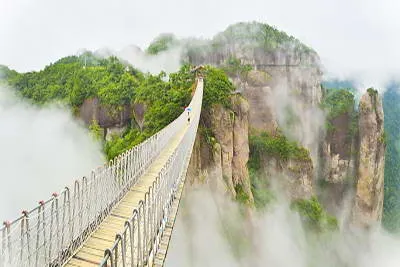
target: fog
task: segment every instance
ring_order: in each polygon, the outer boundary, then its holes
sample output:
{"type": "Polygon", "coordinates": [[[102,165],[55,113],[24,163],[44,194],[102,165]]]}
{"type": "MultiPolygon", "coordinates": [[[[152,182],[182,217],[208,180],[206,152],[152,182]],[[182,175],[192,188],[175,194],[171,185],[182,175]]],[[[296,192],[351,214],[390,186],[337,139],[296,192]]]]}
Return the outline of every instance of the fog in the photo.
{"type": "Polygon", "coordinates": [[[96,54],[104,57],[114,55],[125,61],[126,61],[143,72],[147,73],[158,74],[162,71],[166,72],[167,74],[178,71],[181,65],[182,50],[182,46],[176,46],[165,51],[163,51],[155,55],[150,55],[148,54],[137,46],[131,45],[117,51],[109,49],[99,50],[96,51],[96,54]]]}
{"type": "Polygon", "coordinates": [[[170,267],[225,266],[294,267],[395,267],[400,266],[400,239],[387,233],[380,229],[368,233],[355,229],[342,229],[338,232],[318,237],[304,229],[298,214],[290,209],[288,203],[282,198],[270,205],[267,209],[260,212],[243,212],[236,202],[210,191],[207,187],[187,189],[181,203],[168,252],[165,266],[170,267]]]}
{"type": "Polygon", "coordinates": [[[20,216],[22,210],[29,210],[35,207],[40,200],[46,200],[50,198],[53,192],[60,192],[64,187],[73,183],[74,179],[79,179],[90,172],[90,170],[104,163],[100,145],[93,141],[83,126],[74,119],[66,108],[56,104],[41,108],[36,107],[20,99],[9,89],[0,87],[0,146],[1,150],[0,157],[0,220],[12,220],[20,216]]]}

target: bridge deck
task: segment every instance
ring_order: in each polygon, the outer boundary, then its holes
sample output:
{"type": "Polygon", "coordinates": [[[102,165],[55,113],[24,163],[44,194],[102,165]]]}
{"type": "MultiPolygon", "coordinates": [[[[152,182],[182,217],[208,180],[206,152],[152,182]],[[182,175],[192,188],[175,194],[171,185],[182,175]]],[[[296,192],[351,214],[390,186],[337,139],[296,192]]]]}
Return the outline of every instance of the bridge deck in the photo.
{"type": "Polygon", "coordinates": [[[83,245],[67,263],[65,266],[72,267],[77,267],[98,266],[103,258],[105,249],[110,248],[113,244],[115,240],[115,235],[123,229],[125,221],[131,217],[135,208],[137,208],[140,200],[144,200],[145,194],[153,183],[160,171],[181,141],[188,127],[187,125],[183,130],[178,132],[176,136],[172,138],[171,142],[164,148],[160,154],[150,166],[143,176],[139,178],[139,180],[113,209],[110,214],[89,237],[83,245]]]}

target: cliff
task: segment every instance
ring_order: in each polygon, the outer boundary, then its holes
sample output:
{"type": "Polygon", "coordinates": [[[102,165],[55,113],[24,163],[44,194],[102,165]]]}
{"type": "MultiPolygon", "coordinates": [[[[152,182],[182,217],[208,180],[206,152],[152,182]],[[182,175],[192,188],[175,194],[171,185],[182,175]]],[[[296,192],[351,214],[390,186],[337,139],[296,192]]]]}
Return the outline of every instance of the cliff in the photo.
{"type": "Polygon", "coordinates": [[[86,125],[90,125],[95,120],[104,131],[104,138],[108,140],[114,135],[121,135],[126,129],[127,125],[131,123],[135,124],[142,131],[144,124],[144,116],[146,109],[145,105],[141,103],[137,103],[129,104],[117,107],[113,106],[109,106],[101,104],[98,98],[89,98],[84,100],[83,104],[79,108],[79,118],[83,120],[86,125]]]}
{"type": "MultiPolygon", "coordinates": [[[[230,27],[225,31],[214,37],[210,44],[203,44],[199,48],[192,44],[186,58],[195,65],[204,64],[210,64],[220,67],[226,71],[237,88],[237,92],[243,96],[248,102],[248,126],[252,133],[256,135],[265,132],[273,136],[281,132],[291,140],[295,141],[309,150],[311,159],[306,161],[287,160],[281,160],[275,156],[271,158],[267,156],[263,159],[269,168],[265,170],[264,179],[269,181],[278,180],[272,173],[283,173],[292,199],[308,198],[315,193],[313,187],[317,157],[319,132],[323,124],[323,113],[317,109],[322,97],[321,85],[321,74],[318,55],[293,38],[279,32],[267,25],[256,23],[240,23],[230,27]],[[275,42],[275,38],[280,41],[275,42]]],[[[237,156],[231,152],[238,149],[237,155],[249,154],[238,147],[248,147],[248,145],[234,143],[231,149],[232,133],[231,135],[232,124],[224,124],[226,120],[221,117],[221,111],[212,115],[218,118],[213,131],[221,142],[223,156],[222,161],[224,175],[230,177],[231,162],[235,164],[237,156]]],[[[233,173],[233,185],[228,178],[228,188],[234,188],[238,181],[248,180],[248,176],[243,172],[245,168],[239,167],[240,173],[233,173]]],[[[238,124],[233,136],[243,135],[242,140],[246,140],[248,133],[238,124]]],[[[241,166],[245,166],[244,161],[248,161],[246,156],[239,160],[241,166]]],[[[243,184],[247,194],[247,186],[251,181],[243,184]]]]}
{"type": "Polygon", "coordinates": [[[125,127],[131,120],[131,109],[130,105],[125,105],[119,108],[111,107],[106,106],[101,104],[98,98],[89,98],[84,100],[83,104],[79,108],[79,117],[84,121],[86,125],[90,125],[93,121],[97,121],[99,125],[104,131],[104,137],[108,139],[112,134],[121,134],[125,127]]]}
{"type": "MultiPolygon", "coordinates": [[[[217,170],[219,184],[225,184],[228,192],[237,195],[237,185],[243,186],[244,191],[248,194],[247,186],[251,184],[251,191],[255,195],[253,182],[245,172],[245,164],[248,160],[246,149],[235,154],[236,147],[253,146],[244,142],[248,135],[260,136],[265,132],[271,139],[278,139],[283,135],[287,143],[296,142],[298,147],[306,149],[309,153],[308,157],[284,157],[280,154],[272,152],[274,148],[268,147],[258,156],[261,171],[256,174],[268,184],[278,184],[291,200],[309,199],[316,194],[330,213],[341,215],[344,206],[350,203],[354,221],[365,226],[380,220],[382,214],[384,154],[382,105],[377,95],[370,92],[361,99],[359,112],[354,108],[355,102],[352,93],[337,91],[328,96],[324,96],[321,86],[321,74],[318,55],[312,51],[300,53],[291,46],[267,51],[255,46],[251,47],[237,40],[231,40],[220,42],[217,49],[192,58],[196,64],[212,64],[224,69],[229,75],[238,91],[248,102],[248,125],[249,131],[246,136],[243,125],[233,129],[234,122],[229,119],[229,112],[216,107],[209,112],[210,120],[203,125],[212,129],[216,141],[211,153],[203,157],[204,149],[198,149],[198,156],[203,162],[195,168],[217,170]],[[237,159],[241,162],[238,175],[234,176],[234,163],[237,159]],[[244,136],[240,145],[232,141],[239,133],[244,136]],[[328,106],[324,101],[331,101],[328,106]]],[[[272,144],[266,141],[267,146],[272,144]]]]}
{"type": "Polygon", "coordinates": [[[382,216],[383,202],[384,162],[385,143],[383,111],[382,103],[377,91],[370,89],[361,97],[358,109],[354,107],[355,103],[353,94],[346,90],[333,89],[325,93],[323,105],[327,112],[327,131],[324,139],[321,143],[320,152],[320,171],[318,176],[319,182],[318,192],[323,204],[331,212],[337,215],[344,215],[354,224],[368,227],[380,222],[382,216]],[[350,207],[350,212],[343,207],[350,207]]]}
{"type": "Polygon", "coordinates": [[[353,211],[353,218],[356,223],[365,226],[369,226],[381,221],[382,216],[383,204],[383,196],[385,151],[384,120],[382,102],[378,92],[372,89],[368,89],[368,92],[361,97],[359,108],[359,163],[357,170],[357,177],[355,203],[353,211]]]}
{"type": "Polygon", "coordinates": [[[358,161],[358,127],[357,120],[358,116],[355,107],[355,102],[353,94],[346,90],[333,89],[326,92],[323,99],[322,104],[326,112],[326,131],[324,139],[320,143],[319,159],[318,188],[320,198],[326,208],[333,214],[340,214],[347,203],[354,193],[354,188],[356,176],[356,165],[358,161]]]}
{"type": "Polygon", "coordinates": [[[274,155],[265,153],[260,157],[261,167],[261,171],[258,176],[262,179],[267,179],[270,184],[274,186],[275,189],[278,189],[291,201],[302,199],[309,199],[316,193],[313,184],[313,163],[308,154],[303,157],[292,157],[287,159],[274,155]]]}
{"type": "Polygon", "coordinates": [[[253,199],[247,166],[249,155],[248,130],[248,122],[249,106],[247,101],[239,95],[231,95],[231,107],[227,108],[220,105],[215,105],[209,110],[202,110],[199,128],[188,171],[188,179],[190,184],[201,183],[209,184],[212,189],[228,193],[235,197],[242,197],[247,203],[252,203],[253,199]]]}

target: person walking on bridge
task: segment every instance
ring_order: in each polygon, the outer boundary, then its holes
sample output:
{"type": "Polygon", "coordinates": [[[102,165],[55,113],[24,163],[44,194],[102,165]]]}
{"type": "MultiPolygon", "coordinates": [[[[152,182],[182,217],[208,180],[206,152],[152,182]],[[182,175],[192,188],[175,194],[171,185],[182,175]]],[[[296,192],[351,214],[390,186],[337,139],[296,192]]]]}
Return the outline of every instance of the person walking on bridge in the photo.
{"type": "Polygon", "coordinates": [[[188,116],[188,124],[190,124],[190,118],[191,108],[190,107],[186,107],[185,110],[187,112],[188,116]]]}

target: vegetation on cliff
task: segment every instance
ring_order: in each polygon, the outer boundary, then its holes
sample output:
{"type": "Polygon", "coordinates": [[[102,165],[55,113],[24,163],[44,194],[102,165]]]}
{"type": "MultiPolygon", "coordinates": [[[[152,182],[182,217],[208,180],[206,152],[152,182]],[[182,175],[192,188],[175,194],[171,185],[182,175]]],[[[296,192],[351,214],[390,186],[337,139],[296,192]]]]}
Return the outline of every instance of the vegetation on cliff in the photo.
{"type": "Polygon", "coordinates": [[[345,89],[328,89],[324,95],[322,103],[322,107],[328,111],[328,119],[332,119],[337,117],[345,113],[353,112],[354,108],[354,96],[349,90],[345,89]]]}
{"type": "Polygon", "coordinates": [[[251,185],[251,189],[254,199],[254,204],[256,208],[262,210],[275,199],[275,195],[270,188],[270,183],[269,185],[268,179],[265,178],[261,169],[257,169],[252,165],[256,164],[260,165],[254,162],[254,159],[250,157],[250,160],[248,164],[248,168],[251,185]]]}
{"type": "Polygon", "coordinates": [[[336,218],[330,215],[325,211],[316,197],[312,197],[311,199],[303,199],[295,201],[291,205],[293,210],[297,211],[300,215],[305,226],[309,229],[318,232],[330,231],[338,229],[338,222],[336,218]]]}
{"type": "Polygon", "coordinates": [[[383,224],[386,229],[396,232],[400,230],[400,174],[400,127],[398,122],[400,119],[400,95],[398,91],[398,85],[391,85],[383,96],[383,105],[385,117],[384,124],[386,139],[385,167],[384,196],[384,203],[383,224]]]}
{"type": "Polygon", "coordinates": [[[270,135],[263,131],[260,135],[250,135],[249,140],[250,156],[247,164],[250,176],[255,205],[258,208],[263,208],[274,199],[273,193],[270,191],[269,186],[268,179],[265,179],[262,169],[262,158],[273,157],[280,161],[286,161],[290,159],[297,160],[310,160],[310,155],[308,150],[293,141],[289,141],[284,135],[279,134],[275,136],[270,135]]]}
{"type": "MultiPolygon", "coordinates": [[[[285,161],[290,159],[297,160],[310,160],[310,155],[308,150],[300,146],[295,142],[288,141],[284,135],[271,136],[266,133],[259,135],[254,135],[250,136],[250,158],[248,165],[252,186],[252,190],[256,208],[263,208],[274,199],[274,195],[269,186],[268,180],[262,170],[262,157],[274,157],[278,160],[285,161]]],[[[319,233],[338,229],[338,224],[337,219],[326,212],[316,197],[309,199],[299,199],[292,202],[291,208],[299,213],[304,224],[307,229],[319,233]]]]}
{"type": "Polygon", "coordinates": [[[237,201],[242,204],[247,205],[249,205],[250,201],[250,197],[249,196],[244,190],[242,185],[241,184],[237,184],[234,189],[235,189],[236,195],[236,201],[237,201]]]}
{"type": "MultiPolygon", "coordinates": [[[[251,157],[255,159],[259,159],[261,155],[265,155],[275,157],[280,160],[286,161],[290,159],[301,160],[309,160],[310,156],[309,151],[305,148],[299,145],[293,141],[289,141],[285,136],[280,134],[273,136],[265,132],[264,132],[259,135],[250,135],[249,142],[251,157]]],[[[255,160],[254,163],[257,164],[260,160],[255,160]]],[[[259,166],[253,166],[258,170],[259,166]]]]}
{"type": "MultiPolygon", "coordinates": [[[[351,160],[354,156],[358,154],[358,150],[356,149],[359,125],[359,114],[356,108],[354,95],[349,88],[342,89],[334,88],[325,90],[322,101],[321,106],[326,112],[325,126],[327,131],[324,142],[329,145],[331,155],[339,155],[341,160],[351,160]]],[[[322,169],[326,168],[330,163],[323,159],[320,162],[322,169]]],[[[320,183],[321,186],[324,183],[320,183]]]]}

